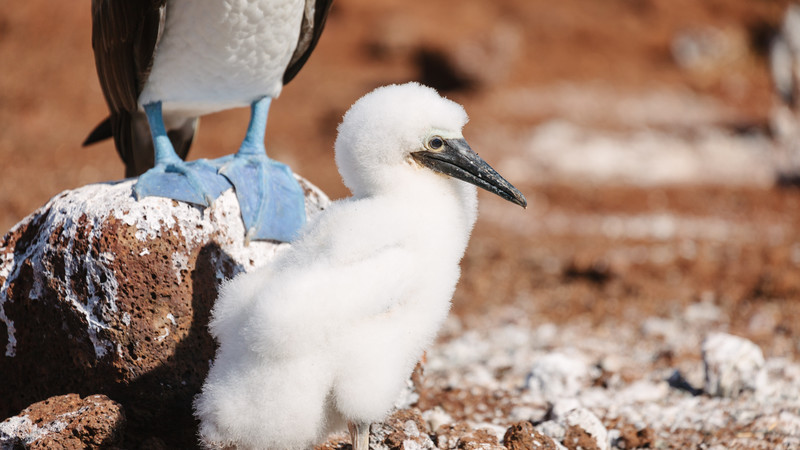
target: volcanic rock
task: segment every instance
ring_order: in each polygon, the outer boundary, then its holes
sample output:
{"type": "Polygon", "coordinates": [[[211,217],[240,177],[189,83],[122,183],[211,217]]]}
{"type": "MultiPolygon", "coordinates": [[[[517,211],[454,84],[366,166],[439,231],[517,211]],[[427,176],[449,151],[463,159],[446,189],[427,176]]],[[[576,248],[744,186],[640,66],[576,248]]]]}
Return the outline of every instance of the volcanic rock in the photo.
{"type": "Polygon", "coordinates": [[[537,431],[553,439],[556,445],[561,444],[569,449],[598,450],[608,450],[608,431],[598,417],[587,409],[579,406],[571,408],[567,405],[573,402],[562,400],[561,405],[555,404],[551,411],[552,419],[541,423],[535,427],[537,431]]]}
{"type": "Polygon", "coordinates": [[[376,450],[432,450],[436,448],[428,434],[429,430],[419,411],[415,409],[396,410],[381,423],[372,424],[370,432],[370,448],[376,450]]]}
{"type": "Polygon", "coordinates": [[[497,437],[493,434],[485,429],[474,429],[468,424],[464,422],[458,422],[453,424],[443,425],[436,431],[437,448],[441,450],[502,450],[506,448],[498,442],[497,437]]]}
{"type": "Polygon", "coordinates": [[[557,450],[556,444],[551,438],[536,430],[530,422],[523,421],[513,425],[507,430],[503,440],[504,446],[510,450],[531,450],[535,449],[546,450],[557,450]]]}
{"type": "Polygon", "coordinates": [[[599,419],[587,409],[583,408],[576,408],[565,415],[566,434],[563,443],[568,449],[599,450],[608,450],[608,441],[607,430],[599,419]]]}
{"type": "MultiPolygon", "coordinates": [[[[288,244],[244,241],[245,234],[234,192],[225,192],[209,209],[151,196],[137,201],[132,196],[133,179],[122,182],[90,185],[60,194],[13,228],[0,242],[0,418],[13,415],[31,403],[64,393],[105,394],[124,405],[128,421],[128,434],[140,438],[156,437],[172,448],[196,445],[196,426],[192,413],[192,399],[201,387],[216,346],[207,331],[208,318],[219,284],[239,273],[263,264],[288,244]]],[[[329,202],[319,190],[300,179],[306,193],[306,209],[310,217],[329,202]]]]}
{"type": "Polygon", "coordinates": [[[19,414],[0,423],[0,448],[57,449],[91,449],[108,448],[120,443],[125,423],[125,416],[122,406],[103,395],[93,395],[82,399],[75,393],[50,398],[32,405],[25,409],[19,414]]]}

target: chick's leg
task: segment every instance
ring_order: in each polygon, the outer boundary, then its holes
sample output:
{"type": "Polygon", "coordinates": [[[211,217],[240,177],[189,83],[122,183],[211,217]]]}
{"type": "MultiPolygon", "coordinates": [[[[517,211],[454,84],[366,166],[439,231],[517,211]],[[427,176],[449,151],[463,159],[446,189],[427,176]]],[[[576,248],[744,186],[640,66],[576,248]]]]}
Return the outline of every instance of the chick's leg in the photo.
{"type": "Polygon", "coordinates": [[[369,450],[369,437],[370,433],[369,428],[369,424],[348,422],[348,427],[351,437],[353,450],[369,450]]]}

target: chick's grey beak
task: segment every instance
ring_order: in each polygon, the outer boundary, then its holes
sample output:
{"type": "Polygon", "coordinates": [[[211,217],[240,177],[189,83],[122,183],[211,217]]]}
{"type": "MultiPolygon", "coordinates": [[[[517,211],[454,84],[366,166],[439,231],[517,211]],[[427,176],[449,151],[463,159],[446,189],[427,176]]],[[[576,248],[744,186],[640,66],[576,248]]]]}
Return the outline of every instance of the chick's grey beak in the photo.
{"type": "Polygon", "coordinates": [[[423,150],[411,154],[414,159],[421,164],[435,171],[470,183],[497,195],[524,208],[528,205],[522,193],[507,181],[486,162],[475,153],[464,139],[459,139],[445,139],[443,147],[436,151],[423,150]]]}

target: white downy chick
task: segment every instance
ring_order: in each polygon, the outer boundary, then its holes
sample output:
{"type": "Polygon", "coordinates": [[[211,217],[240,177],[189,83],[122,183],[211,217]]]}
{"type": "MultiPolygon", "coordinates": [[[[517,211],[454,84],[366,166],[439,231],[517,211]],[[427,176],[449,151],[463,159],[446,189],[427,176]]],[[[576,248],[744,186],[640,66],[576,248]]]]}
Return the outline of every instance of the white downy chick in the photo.
{"type": "Polygon", "coordinates": [[[353,197],[335,202],[306,226],[297,240],[268,265],[224,284],[213,311],[209,329],[220,345],[195,408],[203,441],[245,449],[301,449],[323,440],[328,434],[349,424],[355,450],[367,450],[369,424],[385,417],[426,347],[430,345],[447,313],[460,272],[459,264],[478,213],[475,184],[524,207],[525,197],[471,150],[460,133],[468,118],[461,106],[438,95],[435,90],[415,83],[378,88],[357,101],[345,115],[335,145],[337,166],[353,197]]]}

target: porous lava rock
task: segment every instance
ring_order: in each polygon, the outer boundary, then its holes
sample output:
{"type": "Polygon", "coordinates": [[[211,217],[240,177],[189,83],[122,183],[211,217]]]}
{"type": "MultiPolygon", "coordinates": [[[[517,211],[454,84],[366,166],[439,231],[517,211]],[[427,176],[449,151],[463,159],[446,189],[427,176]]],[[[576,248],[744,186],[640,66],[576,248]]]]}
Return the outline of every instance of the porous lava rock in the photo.
{"type": "Polygon", "coordinates": [[[125,424],[125,416],[122,406],[103,395],[94,395],[82,398],[76,393],[53,397],[30,406],[15,416],[11,417],[0,423],[0,448],[57,449],[101,449],[114,447],[120,444],[125,424]]]}
{"type": "MultiPolygon", "coordinates": [[[[121,182],[90,185],[58,195],[13,228],[0,241],[0,417],[10,417],[31,403],[64,393],[104,394],[122,404],[127,414],[129,439],[158,439],[173,448],[192,446],[196,443],[196,424],[192,415],[192,399],[201,387],[216,347],[206,328],[220,282],[263,264],[288,245],[271,242],[247,242],[235,194],[229,190],[207,209],[163,198],[149,197],[136,201],[132,194],[133,179],[121,182]]],[[[325,194],[301,179],[306,195],[306,210],[310,217],[329,203],[325,194]]]]}
{"type": "Polygon", "coordinates": [[[503,442],[504,446],[510,450],[557,450],[556,445],[552,439],[535,429],[531,422],[526,421],[522,421],[509,427],[504,436],[503,442]]]}
{"type": "Polygon", "coordinates": [[[608,450],[608,441],[607,430],[597,416],[587,409],[579,407],[567,412],[563,418],[566,431],[563,443],[569,450],[608,450]]]}
{"type": "Polygon", "coordinates": [[[370,448],[374,450],[408,450],[412,449],[421,450],[432,450],[436,448],[429,435],[429,429],[418,409],[404,409],[395,411],[381,423],[372,424],[370,432],[370,448]]]}
{"type": "Polygon", "coordinates": [[[503,450],[506,448],[500,444],[496,436],[495,436],[485,429],[475,429],[465,422],[459,422],[441,426],[436,431],[437,448],[441,450],[503,450]]]}

